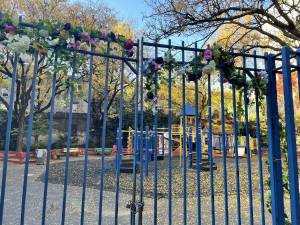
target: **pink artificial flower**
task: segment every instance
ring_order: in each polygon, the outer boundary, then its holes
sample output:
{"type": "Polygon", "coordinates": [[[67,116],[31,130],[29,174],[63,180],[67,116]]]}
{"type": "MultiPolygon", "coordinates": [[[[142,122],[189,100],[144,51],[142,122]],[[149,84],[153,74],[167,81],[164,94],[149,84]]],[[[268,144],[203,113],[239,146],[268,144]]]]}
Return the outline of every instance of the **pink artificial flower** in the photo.
{"type": "Polygon", "coordinates": [[[75,43],[69,45],[70,48],[79,49],[80,45],[80,41],[76,41],[75,43]]]}
{"type": "Polygon", "coordinates": [[[155,71],[159,70],[160,68],[160,64],[156,63],[154,60],[151,62],[151,66],[154,70],[155,71]]]}
{"type": "Polygon", "coordinates": [[[160,68],[160,64],[156,63],[154,63],[154,68],[155,70],[159,70],[160,68]]]}
{"type": "Polygon", "coordinates": [[[213,55],[212,51],[209,49],[207,49],[205,50],[203,55],[206,60],[211,60],[213,55]]]}
{"type": "Polygon", "coordinates": [[[4,29],[6,33],[14,33],[18,30],[17,29],[15,26],[11,25],[5,25],[5,29],[4,29]]]}
{"type": "Polygon", "coordinates": [[[125,49],[130,50],[134,47],[134,43],[132,39],[128,39],[128,41],[127,39],[124,45],[125,49]]]}
{"type": "Polygon", "coordinates": [[[81,39],[86,42],[89,42],[90,40],[90,36],[88,32],[82,32],[81,35],[81,39]]]}
{"type": "Polygon", "coordinates": [[[97,40],[98,39],[90,39],[90,45],[95,46],[96,46],[97,40]]]}
{"type": "Polygon", "coordinates": [[[108,35],[108,32],[104,30],[102,31],[101,32],[101,38],[106,39],[108,35]]]}

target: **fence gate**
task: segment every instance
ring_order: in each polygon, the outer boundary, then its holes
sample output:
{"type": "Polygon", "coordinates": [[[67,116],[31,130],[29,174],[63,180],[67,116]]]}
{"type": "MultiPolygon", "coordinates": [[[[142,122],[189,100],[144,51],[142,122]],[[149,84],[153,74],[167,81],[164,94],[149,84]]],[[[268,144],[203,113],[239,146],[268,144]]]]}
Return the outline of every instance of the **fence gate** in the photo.
{"type": "MultiPolygon", "coordinates": [[[[3,140],[0,212],[0,224],[190,224],[286,224],[288,220],[293,224],[300,224],[298,167],[297,160],[297,138],[295,112],[299,111],[300,87],[300,52],[295,52],[285,47],[277,55],[232,51],[228,52],[217,45],[204,49],[193,46],[166,44],[148,42],[141,39],[133,43],[103,32],[100,36],[102,53],[92,37],[92,32],[74,31],[75,42],[62,44],[62,31],[69,31],[67,25],[47,37],[41,31],[41,23],[31,24],[20,21],[17,27],[1,23],[1,54],[7,56],[8,68],[0,67],[2,79],[10,82],[8,86],[1,83],[2,90],[8,90],[6,97],[1,96],[2,124],[6,126],[3,140]],[[40,90],[43,72],[42,65],[48,65],[47,79],[53,82],[46,85],[49,104],[45,113],[47,130],[46,141],[46,159],[44,167],[32,163],[34,133],[36,129],[40,90]],[[23,78],[27,86],[28,103],[25,112],[26,153],[13,152],[16,118],[16,99],[23,78]],[[28,67],[23,51],[16,51],[12,44],[27,42],[19,39],[31,31],[39,33],[40,39],[31,40],[29,52],[34,59],[28,67]],[[113,129],[110,109],[112,92],[111,86],[117,82],[115,111],[119,116],[114,118],[118,123],[113,129]],[[65,130],[65,148],[54,151],[59,123],[65,130]],[[95,109],[100,109],[99,124],[92,123],[96,92],[100,93],[104,100],[95,109]],[[82,150],[76,146],[75,134],[81,126],[85,127],[82,136],[82,150]],[[23,166],[9,162],[14,160],[15,155],[25,157],[23,166]],[[75,112],[83,92],[83,113],[75,112]],[[13,40],[7,35],[18,33],[19,28],[21,34],[13,40]],[[58,120],[57,115],[62,110],[65,120],[58,120]],[[102,146],[91,146],[95,137],[102,146]],[[134,118],[130,118],[128,113],[134,106],[134,118]],[[102,69],[100,75],[94,73],[100,64],[102,69]],[[27,69],[26,76],[20,77],[23,68],[27,69]],[[131,98],[130,106],[124,104],[125,99],[131,98]],[[81,48],[84,43],[89,43],[90,49],[81,48]],[[127,91],[128,84],[133,87],[134,92],[127,91]],[[94,81],[103,79],[95,88],[94,81]],[[65,95],[58,95],[63,86],[65,95]],[[113,142],[109,134],[113,133],[116,138],[113,142]],[[112,142],[117,144],[112,149],[108,148],[112,142]],[[100,131],[94,138],[95,127],[100,131]],[[63,156],[58,162],[53,158],[63,156]],[[116,51],[116,44],[123,46],[116,51]],[[67,103],[64,107],[62,99],[67,103]]],[[[0,62],[4,65],[6,59],[2,57],[0,62]]],[[[39,153],[35,157],[44,156],[39,153]]]]}

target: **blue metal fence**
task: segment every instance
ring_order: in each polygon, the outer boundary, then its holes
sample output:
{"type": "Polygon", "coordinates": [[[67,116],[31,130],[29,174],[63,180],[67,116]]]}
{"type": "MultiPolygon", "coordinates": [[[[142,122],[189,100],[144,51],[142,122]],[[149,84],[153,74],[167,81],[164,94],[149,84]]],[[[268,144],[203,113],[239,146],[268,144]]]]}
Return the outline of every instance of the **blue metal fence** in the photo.
{"type": "MultiPolygon", "coordinates": [[[[159,224],[159,168],[158,154],[161,147],[159,143],[160,134],[158,128],[159,121],[157,104],[154,107],[154,119],[152,123],[145,119],[144,90],[144,81],[143,66],[146,59],[144,55],[144,47],[152,49],[157,59],[160,51],[177,51],[181,53],[181,57],[176,63],[183,65],[187,63],[186,53],[195,54],[202,54],[203,49],[185,46],[184,42],[179,46],[172,45],[171,41],[166,44],[146,42],[143,38],[135,43],[136,58],[127,58],[124,53],[120,56],[111,52],[111,42],[107,42],[107,50],[105,54],[98,52],[93,48],[89,50],[82,50],[66,49],[73,57],[71,83],[75,79],[78,69],[77,59],[79,55],[89,56],[87,111],[85,137],[80,218],[80,224],[86,224],[85,215],[89,153],[90,127],[91,123],[92,83],[94,68],[94,58],[99,57],[104,58],[105,69],[104,100],[102,119],[102,130],[101,135],[102,153],[99,159],[100,175],[98,224],[103,224],[104,212],[105,181],[106,173],[106,158],[105,154],[108,112],[108,91],[110,71],[110,60],[117,60],[121,61],[120,74],[120,90],[118,114],[117,143],[115,166],[115,194],[114,221],[115,225],[122,223],[119,219],[121,166],[123,157],[123,136],[124,80],[129,69],[135,74],[134,107],[134,142],[132,158],[132,195],[127,206],[130,211],[130,224],[159,224]],[[153,220],[146,222],[144,218],[145,206],[144,180],[152,176],[153,182],[153,206],[146,209],[153,214],[153,220]],[[150,162],[152,156],[154,163],[150,162]],[[152,150],[149,155],[150,145],[152,150]]],[[[224,86],[224,68],[219,68],[220,75],[219,84],[212,84],[211,74],[202,79],[207,79],[208,103],[207,109],[208,133],[207,149],[209,164],[209,178],[210,224],[220,223],[229,224],[233,223],[242,224],[248,223],[253,224],[257,223],[266,224],[267,213],[265,195],[266,186],[264,170],[266,158],[263,149],[262,141],[259,93],[256,88],[254,95],[257,150],[259,189],[259,200],[260,210],[254,207],[252,155],[250,147],[249,102],[248,87],[243,88],[244,113],[243,117],[246,140],[247,194],[249,222],[242,214],[245,206],[242,202],[241,184],[240,171],[240,164],[238,139],[240,134],[237,107],[237,88],[235,84],[224,86]],[[231,210],[227,169],[228,155],[226,144],[226,130],[225,99],[224,92],[225,88],[230,88],[232,93],[234,148],[234,168],[236,204],[234,212],[231,210]],[[220,87],[221,129],[222,142],[221,144],[222,160],[215,159],[214,152],[213,137],[212,90],[220,87]],[[223,192],[224,200],[222,210],[218,209],[215,195],[216,191],[223,192]],[[223,177],[216,178],[214,174],[214,163],[220,163],[218,169],[223,169],[223,177]],[[216,179],[223,179],[223,190],[218,190],[214,184],[216,179]],[[221,216],[222,221],[216,221],[221,216]]],[[[272,224],[276,225],[285,224],[285,211],[289,214],[293,225],[300,224],[299,186],[296,139],[294,99],[291,72],[298,72],[298,91],[300,97],[300,69],[299,65],[300,51],[292,52],[286,47],[276,55],[271,54],[259,55],[255,52],[251,54],[244,51],[240,52],[230,52],[232,56],[241,60],[242,65],[235,68],[250,79],[257,77],[259,72],[266,71],[268,75],[268,92],[266,96],[267,108],[268,148],[267,153],[268,157],[271,195],[272,224]],[[284,210],[283,174],[282,155],[280,144],[281,138],[285,138],[287,143],[289,188],[290,192],[290,204],[289,209],[284,210]],[[283,80],[284,112],[285,137],[280,137],[279,124],[279,116],[276,76],[282,76],[283,80]],[[258,60],[263,61],[265,69],[258,69],[258,60]],[[253,60],[253,64],[248,66],[247,59],[253,60]]],[[[203,217],[202,198],[201,174],[203,169],[202,163],[204,148],[202,141],[201,129],[204,123],[199,116],[199,80],[195,80],[194,85],[195,121],[193,125],[187,123],[186,107],[187,99],[186,93],[187,89],[186,74],[179,78],[181,82],[182,114],[182,136],[181,143],[183,152],[182,157],[183,162],[181,170],[182,180],[182,221],[174,221],[174,213],[177,203],[173,201],[177,194],[173,192],[174,171],[173,142],[173,120],[176,115],[173,111],[172,88],[173,81],[178,78],[173,70],[174,62],[169,62],[166,81],[168,88],[167,92],[168,138],[163,137],[162,149],[167,148],[168,159],[162,163],[167,165],[168,178],[167,187],[167,224],[189,224],[189,217],[196,217],[197,224],[206,224],[203,217]],[[188,208],[190,200],[188,190],[188,175],[192,171],[196,174],[196,203],[192,208],[196,213],[192,214],[188,208]],[[195,141],[196,171],[193,170],[193,145],[195,141]],[[167,140],[168,146],[164,145],[167,140]],[[194,131],[192,126],[196,127],[194,131]]],[[[8,158],[13,117],[15,89],[19,56],[13,58],[13,71],[11,80],[9,106],[7,113],[7,118],[4,155],[3,159],[0,207],[0,224],[5,224],[5,213],[12,213],[5,210],[5,197],[7,182],[7,176],[8,158]]],[[[31,79],[32,85],[26,144],[26,154],[22,192],[20,224],[25,224],[26,218],[26,206],[32,203],[27,201],[29,164],[31,146],[35,100],[39,53],[36,51],[34,55],[34,66],[33,75],[31,79]]],[[[42,225],[46,225],[49,178],[55,106],[55,99],[58,53],[54,48],[55,59],[53,63],[53,74],[47,145],[47,156],[44,179],[43,203],[41,221],[42,225]]],[[[71,88],[69,94],[69,107],[67,129],[67,148],[65,162],[61,219],[61,224],[65,224],[67,203],[69,166],[71,158],[70,150],[72,142],[72,120],[75,91],[71,88]]],[[[154,98],[157,103],[159,96],[159,74],[155,71],[154,84],[154,98]]],[[[31,27],[21,21],[21,25],[31,27]]]]}

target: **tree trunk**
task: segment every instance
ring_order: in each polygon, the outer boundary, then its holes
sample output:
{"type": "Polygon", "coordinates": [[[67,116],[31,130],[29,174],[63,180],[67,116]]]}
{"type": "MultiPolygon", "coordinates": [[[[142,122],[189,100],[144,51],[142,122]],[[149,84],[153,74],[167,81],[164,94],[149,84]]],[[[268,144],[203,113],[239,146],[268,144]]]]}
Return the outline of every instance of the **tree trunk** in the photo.
{"type": "Polygon", "coordinates": [[[18,127],[18,132],[17,136],[16,151],[18,152],[22,152],[23,148],[23,141],[25,133],[25,113],[21,113],[20,118],[19,116],[18,127]]]}

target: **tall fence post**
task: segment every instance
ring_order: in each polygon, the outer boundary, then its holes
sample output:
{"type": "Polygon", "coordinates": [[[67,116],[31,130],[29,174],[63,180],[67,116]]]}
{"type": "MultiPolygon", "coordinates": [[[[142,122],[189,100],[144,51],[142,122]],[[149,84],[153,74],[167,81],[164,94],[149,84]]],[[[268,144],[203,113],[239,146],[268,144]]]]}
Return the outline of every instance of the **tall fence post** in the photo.
{"type": "Polygon", "coordinates": [[[266,65],[269,79],[267,99],[267,112],[268,134],[268,152],[270,168],[271,195],[272,213],[272,225],[284,225],[284,212],[282,178],[282,167],[280,147],[280,139],[278,107],[277,99],[276,80],[276,74],[272,72],[275,67],[275,60],[274,55],[268,55],[266,65]]]}
{"type": "Polygon", "coordinates": [[[290,53],[289,47],[284,47],[282,50],[282,72],[283,78],[284,100],[285,118],[286,132],[286,136],[288,156],[288,169],[290,189],[290,200],[291,214],[292,224],[296,225],[300,224],[300,215],[299,192],[298,170],[297,159],[296,141],[295,130],[294,108],[293,101],[293,94],[291,78],[290,53]]]}

